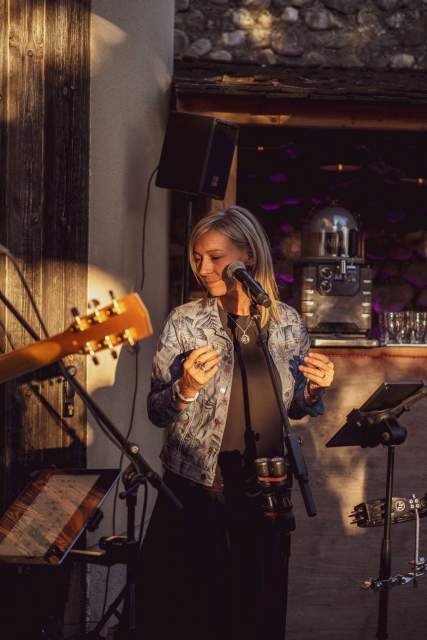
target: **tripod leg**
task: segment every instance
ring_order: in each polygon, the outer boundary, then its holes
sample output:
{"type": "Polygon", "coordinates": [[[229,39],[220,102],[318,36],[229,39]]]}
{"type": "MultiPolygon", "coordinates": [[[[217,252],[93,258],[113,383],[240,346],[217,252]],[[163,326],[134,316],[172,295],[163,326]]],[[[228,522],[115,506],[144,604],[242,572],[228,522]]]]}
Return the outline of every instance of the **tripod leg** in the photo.
{"type": "Polygon", "coordinates": [[[100,640],[100,633],[106,623],[112,615],[116,615],[117,618],[120,619],[120,613],[116,610],[121,601],[125,599],[127,586],[125,586],[108,608],[102,617],[93,630],[84,636],[84,640],[100,640]]]}

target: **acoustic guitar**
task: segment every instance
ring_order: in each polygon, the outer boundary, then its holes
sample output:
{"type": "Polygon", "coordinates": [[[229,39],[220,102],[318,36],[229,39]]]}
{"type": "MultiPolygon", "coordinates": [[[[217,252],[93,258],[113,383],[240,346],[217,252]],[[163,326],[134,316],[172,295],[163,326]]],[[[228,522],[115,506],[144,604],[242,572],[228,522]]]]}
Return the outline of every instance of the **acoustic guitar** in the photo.
{"type": "Polygon", "coordinates": [[[117,358],[116,347],[124,343],[133,344],[153,334],[152,326],[147,309],[138,294],[132,293],[119,300],[113,298],[111,304],[101,308],[97,307],[89,314],[81,318],[74,309],[74,321],[67,330],[62,333],[34,343],[7,353],[0,355],[0,383],[6,382],[46,366],[50,365],[64,357],[77,353],[89,355],[96,361],[96,353],[102,350],[109,349],[113,356],[117,358]]]}

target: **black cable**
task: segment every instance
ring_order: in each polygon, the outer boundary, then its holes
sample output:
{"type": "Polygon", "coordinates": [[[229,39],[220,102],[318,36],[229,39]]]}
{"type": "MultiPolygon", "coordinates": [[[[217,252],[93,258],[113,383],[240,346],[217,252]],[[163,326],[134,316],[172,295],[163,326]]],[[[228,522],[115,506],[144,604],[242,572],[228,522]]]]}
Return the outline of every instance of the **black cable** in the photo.
{"type": "Polygon", "coordinates": [[[15,350],[15,346],[12,338],[9,332],[8,332],[4,322],[1,319],[0,321],[0,327],[3,331],[5,335],[5,337],[10,346],[12,350],[15,350]]]}
{"type": "MultiPolygon", "coordinates": [[[[141,250],[141,272],[140,291],[143,290],[145,278],[145,253],[146,227],[148,216],[148,211],[151,191],[152,181],[159,167],[158,165],[152,172],[148,180],[143,215],[141,250]]],[[[136,400],[139,383],[138,354],[138,344],[132,348],[135,355],[135,375],[134,388],[131,407],[131,412],[129,426],[126,439],[130,437],[133,427],[136,404],[136,400]]],[[[117,484],[115,490],[113,500],[112,527],[113,536],[116,534],[116,524],[118,497],[119,485],[117,484]]],[[[103,616],[107,605],[110,577],[110,571],[111,567],[107,567],[106,580],[102,613],[103,616]]],[[[119,462],[120,470],[122,467],[124,456],[122,451],[119,462]]],[[[146,508],[145,502],[146,500],[146,491],[144,499],[145,512],[146,508]]],[[[145,520],[144,506],[143,508],[143,515],[145,520]]]]}
{"type": "Polygon", "coordinates": [[[25,290],[30,301],[30,303],[39,322],[43,333],[45,337],[49,337],[48,331],[36,303],[30,288],[20,267],[15,257],[4,245],[0,245],[1,252],[5,254],[11,261],[18,275],[25,290]]]}
{"type": "MultiPolygon", "coordinates": [[[[143,214],[142,236],[141,249],[141,275],[140,290],[143,290],[145,278],[145,252],[146,230],[151,189],[153,179],[159,167],[158,165],[152,172],[148,181],[143,214]]],[[[43,333],[47,338],[49,334],[39,311],[35,300],[23,274],[16,260],[6,247],[1,247],[12,262],[20,278],[41,327],[43,333]]],[[[136,407],[136,401],[139,383],[139,378],[138,355],[139,349],[137,344],[132,348],[135,355],[135,375],[134,388],[131,406],[131,412],[128,430],[126,434],[126,441],[130,437],[134,424],[134,419],[136,407]]],[[[143,484],[145,489],[138,544],[140,548],[142,542],[143,530],[147,507],[148,497],[147,484],[143,484]]],[[[109,439],[112,443],[119,446],[121,450],[119,465],[122,468],[125,452],[112,437],[108,431],[96,415],[92,414],[96,422],[102,431],[109,439]]],[[[113,536],[115,534],[119,483],[117,483],[115,490],[113,508],[112,520],[113,536]]],[[[111,567],[108,567],[107,571],[102,616],[104,614],[108,598],[110,571],[111,567]]]]}
{"type": "Polygon", "coordinates": [[[140,529],[138,539],[138,560],[141,554],[142,548],[142,544],[144,528],[148,502],[148,487],[145,481],[142,486],[144,490],[144,497],[140,523],[140,529]]]}
{"type": "Polygon", "coordinates": [[[154,176],[159,168],[159,164],[152,172],[148,181],[146,196],[143,215],[142,237],[141,248],[141,274],[140,291],[142,292],[144,286],[145,276],[145,248],[146,230],[146,226],[148,215],[148,209],[150,197],[151,186],[154,176]]]}
{"type": "MultiPolygon", "coordinates": [[[[131,405],[131,411],[128,430],[126,434],[126,439],[128,440],[133,430],[136,405],[136,401],[139,384],[139,363],[138,361],[139,345],[137,344],[132,347],[135,358],[135,367],[134,386],[131,405]]],[[[118,500],[119,484],[117,482],[115,489],[113,500],[112,527],[112,531],[113,535],[116,535],[116,521],[118,500]]],[[[111,566],[107,568],[104,596],[102,611],[102,617],[104,614],[106,609],[108,598],[110,575],[111,566]]],[[[119,466],[121,470],[122,468],[124,457],[124,452],[122,451],[120,455],[119,466]]]]}
{"type": "MultiPolygon", "coordinates": [[[[38,309],[37,305],[24,276],[17,262],[14,257],[7,248],[0,244],[0,252],[4,253],[10,259],[20,278],[25,290],[29,296],[30,302],[39,321],[45,337],[49,337],[49,334],[38,309]]],[[[116,441],[109,431],[104,425],[94,410],[93,412],[89,407],[90,412],[101,430],[108,439],[124,453],[124,450],[120,443],[116,441]]],[[[40,340],[40,337],[21,315],[21,321],[24,327],[31,337],[36,340],[40,340]]],[[[59,359],[58,365],[64,377],[72,384],[71,376],[68,372],[67,368],[63,361],[59,359]]],[[[14,307],[2,293],[1,295],[2,300],[6,306],[12,311],[14,307]]],[[[76,380],[75,384],[78,384],[76,380]]]]}
{"type": "MultiPolygon", "coordinates": [[[[4,247],[1,244],[0,247],[6,255],[11,261],[18,274],[26,292],[29,296],[30,302],[38,319],[45,337],[49,337],[48,331],[44,323],[34,298],[23,274],[17,262],[12,254],[4,247]]],[[[137,355],[139,350],[137,343],[133,348],[133,353],[135,353],[136,370],[134,391],[133,396],[130,422],[126,438],[128,439],[132,430],[134,421],[136,398],[139,380],[138,369],[138,359],[137,355]]],[[[103,433],[114,445],[118,446],[121,452],[120,457],[120,470],[122,466],[125,453],[124,449],[113,437],[96,414],[91,412],[95,421],[103,433]]],[[[106,583],[103,610],[104,613],[108,595],[110,571],[110,567],[108,567],[106,579],[106,583]]],[[[115,522],[116,506],[119,483],[116,484],[113,513],[113,535],[115,531],[115,522]]],[[[5,325],[1,323],[7,339],[13,350],[14,347],[13,342],[6,329],[5,325]]],[[[40,339],[29,324],[27,330],[34,339],[40,339]]],[[[67,374],[66,367],[62,361],[58,362],[63,375],[67,374]]]]}

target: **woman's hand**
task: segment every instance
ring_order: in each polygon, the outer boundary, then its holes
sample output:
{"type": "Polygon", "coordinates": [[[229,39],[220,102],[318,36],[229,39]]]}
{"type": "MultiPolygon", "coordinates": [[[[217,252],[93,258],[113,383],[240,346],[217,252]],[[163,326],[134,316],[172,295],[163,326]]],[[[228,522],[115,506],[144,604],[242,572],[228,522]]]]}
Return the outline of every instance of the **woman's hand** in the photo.
{"type": "Polygon", "coordinates": [[[185,397],[192,397],[202,388],[203,388],[216,373],[219,367],[220,353],[208,345],[206,345],[192,351],[183,363],[184,372],[182,378],[178,381],[180,394],[185,397]]]}
{"type": "Polygon", "coordinates": [[[309,395],[315,395],[322,389],[326,389],[331,386],[334,376],[334,365],[326,355],[310,351],[304,359],[304,363],[298,367],[309,382],[307,388],[309,395]]]}

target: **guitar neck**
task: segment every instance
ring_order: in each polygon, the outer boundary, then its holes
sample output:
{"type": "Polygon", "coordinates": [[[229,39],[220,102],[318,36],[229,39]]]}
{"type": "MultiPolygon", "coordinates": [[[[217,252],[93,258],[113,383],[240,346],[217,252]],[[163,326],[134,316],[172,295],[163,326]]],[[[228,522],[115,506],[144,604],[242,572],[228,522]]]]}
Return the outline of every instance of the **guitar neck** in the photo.
{"type": "Polygon", "coordinates": [[[5,354],[0,355],[0,383],[3,383],[54,363],[66,355],[70,355],[73,351],[64,352],[60,344],[53,339],[47,339],[16,350],[5,354]]]}

